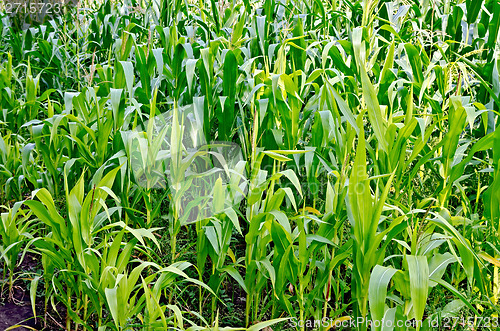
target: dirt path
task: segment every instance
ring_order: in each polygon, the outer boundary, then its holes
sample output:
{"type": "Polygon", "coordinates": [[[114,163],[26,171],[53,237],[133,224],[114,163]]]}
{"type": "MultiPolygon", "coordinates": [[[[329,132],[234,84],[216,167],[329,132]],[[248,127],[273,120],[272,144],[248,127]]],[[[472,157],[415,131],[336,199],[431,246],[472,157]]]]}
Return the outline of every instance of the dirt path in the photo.
{"type": "MultiPolygon", "coordinates": [[[[0,330],[5,330],[9,327],[18,324],[29,326],[35,329],[35,323],[31,306],[29,303],[25,303],[25,305],[21,306],[16,305],[12,303],[7,303],[0,306],[0,330]]],[[[18,331],[31,330],[22,327],[13,329],[14,330],[18,331]]]]}

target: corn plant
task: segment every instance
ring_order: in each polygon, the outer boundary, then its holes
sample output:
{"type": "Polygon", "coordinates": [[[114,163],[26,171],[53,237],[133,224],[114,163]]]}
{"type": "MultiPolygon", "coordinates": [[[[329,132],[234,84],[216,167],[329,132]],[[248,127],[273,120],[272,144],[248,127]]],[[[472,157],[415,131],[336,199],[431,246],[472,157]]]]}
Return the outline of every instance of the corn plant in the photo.
{"type": "Polygon", "coordinates": [[[14,277],[16,265],[18,264],[19,253],[22,252],[22,256],[21,261],[30,245],[30,241],[32,241],[34,231],[33,226],[33,221],[30,220],[30,212],[22,209],[22,202],[16,202],[12,208],[4,207],[6,211],[1,213],[1,221],[0,233],[2,238],[1,257],[4,262],[3,265],[3,277],[5,280],[8,273],[9,298],[12,298],[12,293],[14,282],[14,277]],[[23,248],[23,244],[26,246],[23,248]]]}

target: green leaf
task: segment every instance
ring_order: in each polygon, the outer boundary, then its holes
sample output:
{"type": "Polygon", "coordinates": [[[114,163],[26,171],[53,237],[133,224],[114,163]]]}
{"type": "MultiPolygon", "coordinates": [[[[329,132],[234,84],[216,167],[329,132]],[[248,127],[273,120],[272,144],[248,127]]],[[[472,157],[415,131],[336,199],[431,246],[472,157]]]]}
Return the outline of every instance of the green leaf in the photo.
{"type": "MultiPolygon", "coordinates": [[[[416,320],[418,321],[422,321],[427,302],[429,283],[429,268],[426,256],[416,256],[409,255],[405,257],[407,258],[410,281],[411,300],[416,320]]],[[[418,325],[417,330],[421,327],[418,325]]]]}
{"type": "MultiPolygon", "coordinates": [[[[370,278],[369,285],[369,303],[371,312],[372,320],[380,321],[384,318],[385,306],[385,302],[387,294],[387,287],[392,277],[398,270],[390,267],[384,267],[377,264],[372,271],[370,278]]],[[[375,330],[381,330],[381,326],[375,328],[375,330]]]]}
{"type": "Polygon", "coordinates": [[[218,214],[222,212],[224,208],[225,202],[225,197],[224,190],[222,184],[222,180],[220,177],[216,180],[213,192],[214,210],[216,214],[218,214]]]}
{"type": "Polygon", "coordinates": [[[457,289],[447,282],[441,279],[435,278],[431,278],[430,280],[435,282],[441,285],[447,289],[455,295],[477,316],[481,316],[481,315],[472,305],[466,297],[457,290],[457,289]]]}
{"type": "Polygon", "coordinates": [[[412,68],[413,76],[414,81],[415,81],[420,85],[423,83],[424,79],[422,70],[422,66],[421,57],[418,50],[417,49],[413,44],[409,43],[408,43],[404,45],[407,54],[408,60],[409,61],[412,68]]]}
{"type": "Polygon", "coordinates": [[[271,326],[272,325],[289,320],[289,318],[276,318],[278,319],[273,319],[268,321],[260,322],[256,324],[253,325],[246,330],[248,331],[257,331],[262,330],[271,326]]]}
{"type": "Polygon", "coordinates": [[[106,303],[107,301],[108,306],[114,321],[117,329],[120,329],[121,324],[120,321],[120,316],[118,308],[117,289],[116,287],[112,288],[106,288],[105,291],[106,303]]]}
{"type": "Polygon", "coordinates": [[[467,16],[467,23],[470,24],[475,23],[480,11],[484,1],[482,0],[466,0],[467,16]]]}
{"type": "Polygon", "coordinates": [[[361,58],[362,38],[362,28],[358,27],[353,30],[352,38],[359,72],[360,72],[363,92],[363,97],[367,107],[369,120],[381,149],[387,153],[388,153],[388,144],[385,137],[385,133],[387,128],[387,122],[382,113],[375,90],[368,76],[365,64],[365,59],[361,58]]]}

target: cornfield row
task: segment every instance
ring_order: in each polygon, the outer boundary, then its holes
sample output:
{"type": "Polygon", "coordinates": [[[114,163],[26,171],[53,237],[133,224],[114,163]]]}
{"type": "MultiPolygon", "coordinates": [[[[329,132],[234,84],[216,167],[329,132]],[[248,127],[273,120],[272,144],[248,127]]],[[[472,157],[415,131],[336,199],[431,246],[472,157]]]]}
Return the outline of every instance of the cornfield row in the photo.
{"type": "Polygon", "coordinates": [[[358,330],[496,329],[499,324],[500,211],[499,48],[500,2],[493,0],[453,1],[449,0],[401,1],[292,0],[236,1],[130,0],[80,3],[42,22],[27,24],[8,12],[7,1],[2,6],[0,53],[0,258],[3,266],[2,301],[15,301],[19,287],[28,294],[37,329],[98,330],[261,330],[351,329],[358,330]],[[35,259],[37,267],[29,270],[23,267],[27,258],[35,259]]]}

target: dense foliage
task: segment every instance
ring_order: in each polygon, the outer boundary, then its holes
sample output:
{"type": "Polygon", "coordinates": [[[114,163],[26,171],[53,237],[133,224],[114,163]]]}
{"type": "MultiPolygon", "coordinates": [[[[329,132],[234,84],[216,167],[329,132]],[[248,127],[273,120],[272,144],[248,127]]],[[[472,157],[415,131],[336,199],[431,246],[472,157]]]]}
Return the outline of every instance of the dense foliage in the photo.
{"type": "Polygon", "coordinates": [[[71,330],[157,330],[247,328],[254,330],[306,329],[319,320],[332,322],[315,326],[325,331],[335,323],[359,320],[424,322],[391,326],[361,323],[352,329],[393,330],[440,328],[469,329],[480,326],[497,329],[500,255],[500,211],[499,48],[500,2],[490,0],[364,1],[333,0],[195,1],[164,0],[109,2],[83,2],[65,14],[23,30],[19,21],[2,13],[0,51],[0,253],[3,269],[2,299],[14,300],[15,287],[25,287],[41,326],[71,330]],[[26,256],[35,257],[38,267],[28,272],[21,267],[26,256]]]}

